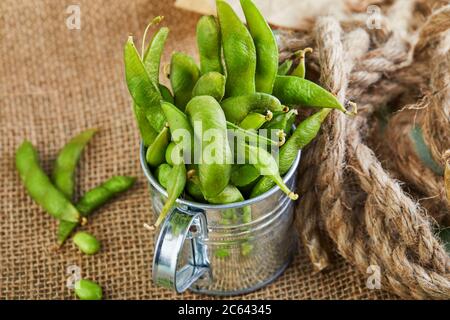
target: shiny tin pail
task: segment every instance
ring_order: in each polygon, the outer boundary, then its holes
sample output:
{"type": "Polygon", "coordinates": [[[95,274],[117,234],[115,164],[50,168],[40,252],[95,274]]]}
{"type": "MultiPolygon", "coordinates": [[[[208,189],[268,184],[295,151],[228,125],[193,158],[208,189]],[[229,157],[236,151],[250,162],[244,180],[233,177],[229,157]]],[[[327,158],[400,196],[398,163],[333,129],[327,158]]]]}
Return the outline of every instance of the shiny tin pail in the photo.
{"type": "MultiPolygon", "coordinates": [[[[277,186],[262,195],[242,202],[224,205],[213,205],[178,199],[176,206],[161,226],[156,243],[153,264],[153,279],[155,284],[173,289],[177,292],[182,292],[188,289],[195,292],[217,295],[234,295],[247,293],[258,289],[270,283],[283,272],[291,260],[297,248],[297,235],[293,224],[294,216],[294,203],[277,186]]],[[[152,174],[145,160],[145,148],[141,144],[140,157],[143,170],[149,181],[152,204],[156,217],[159,213],[168,194],[152,174]]],[[[295,189],[296,173],[300,158],[300,151],[292,167],[284,177],[284,181],[291,189],[295,189]]]]}

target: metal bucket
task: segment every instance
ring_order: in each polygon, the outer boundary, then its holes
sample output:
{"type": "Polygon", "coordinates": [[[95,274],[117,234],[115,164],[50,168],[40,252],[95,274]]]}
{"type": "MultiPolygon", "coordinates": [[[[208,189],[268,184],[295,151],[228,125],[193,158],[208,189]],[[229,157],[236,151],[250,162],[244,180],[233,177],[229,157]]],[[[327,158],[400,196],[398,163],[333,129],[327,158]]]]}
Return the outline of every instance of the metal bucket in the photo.
{"type": "MultiPolygon", "coordinates": [[[[172,289],[179,293],[188,289],[195,292],[216,295],[236,295],[250,292],[265,286],[281,275],[291,260],[297,248],[297,235],[293,224],[294,214],[294,203],[277,186],[262,195],[242,202],[224,205],[213,205],[178,199],[176,206],[161,226],[156,244],[153,265],[153,279],[156,284],[172,289]]],[[[140,155],[141,165],[149,181],[152,204],[156,218],[160,211],[167,196],[165,189],[160,185],[152,174],[145,160],[145,147],[141,145],[140,155]]],[[[296,172],[300,159],[300,151],[292,167],[283,179],[292,190],[296,187],[296,172]]]]}

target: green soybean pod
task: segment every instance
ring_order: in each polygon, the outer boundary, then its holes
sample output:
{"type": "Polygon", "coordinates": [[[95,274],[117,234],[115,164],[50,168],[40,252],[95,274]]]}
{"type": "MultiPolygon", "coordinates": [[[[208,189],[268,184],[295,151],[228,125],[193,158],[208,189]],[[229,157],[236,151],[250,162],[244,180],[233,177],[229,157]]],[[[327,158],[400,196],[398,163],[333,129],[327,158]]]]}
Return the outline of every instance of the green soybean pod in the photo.
{"type": "Polygon", "coordinates": [[[203,146],[201,152],[201,160],[198,166],[201,189],[207,199],[218,195],[228,184],[230,178],[231,168],[232,156],[228,141],[227,130],[227,126],[225,116],[218,102],[213,98],[209,96],[199,96],[193,98],[188,104],[186,108],[186,113],[192,126],[194,127],[194,134],[196,140],[202,142],[195,144],[203,146]],[[214,156],[210,155],[211,148],[215,149],[214,156]],[[195,131],[195,129],[200,123],[202,127],[195,131]],[[214,134],[214,137],[208,137],[209,133],[214,134]]]}
{"type": "MultiPolygon", "coordinates": [[[[106,203],[111,199],[128,190],[134,185],[136,178],[127,176],[114,176],[106,181],[84,193],[76,205],[76,207],[82,217],[87,217],[94,211],[106,203]]],[[[61,246],[70,235],[74,229],[78,226],[78,222],[71,222],[60,220],[59,222],[57,235],[58,245],[61,246]]]]}
{"type": "Polygon", "coordinates": [[[16,152],[16,156],[15,160],[17,169],[21,179],[26,189],[35,202],[39,204],[42,208],[55,218],[72,222],[78,222],[80,218],[79,212],[65,196],[62,192],[57,189],[52,183],[49,178],[40,167],[37,152],[29,141],[24,141],[20,146],[16,152]]]}
{"type": "Polygon", "coordinates": [[[297,115],[298,115],[298,111],[296,109],[292,109],[287,112],[278,112],[274,114],[272,120],[264,124],[262,128],[264,129],[273,130],[275,129],[282,130],[287,133],[291,131],[292,125],[293,125],[297,115]]]}
{"type": "Polygon", "coordinates": [[[232,172],[231,175],[231,180],[230,178],[231,183],[237,187],[246,187],[252,184],[253,183],[261,176],[259,170],[254,167],[253,165],[249,164],[244,164],[242,165],[237,165],[233,166],[232,172]]]}
{"type": "Polygon", "coordinates": [[[74,289],[76,294],[79,299],[84,300],[101,300],[103,295],[102,290],[102,288],[95,282],[90,280],[84,279],[83,279],[76,281],[74,289]]]}
{"type": "Polygon", "coordinates": [[[56,188],[57,188],[70,200],[72,199],[75,186],[75,177],[74,179],[75,170],[81,154],[87,144],[96,132],[95,128],[84,131],[71,139],[59,152],[54,167],[52,174],[52,179],[56,188]]]}
{"type": "Polygon", "coordinates": [[[200,183],[200,181],[198,175],[194,175],[190,177],[189,176],[186,185],[186,191],[197,201],[203,202],[206,200],[205,199],[201,190],[200,183]]]}
{"type": "Polygon", "coordinates": [[[255,168],[259,170],[260,174],[266,176],[278,185],[283,192],[287,194],[290,199],[294,200],[298,199],[298,195],[290,190],[286,185],[280,175],[278,166],[275,160],[270,153],[269,153],[264,149],[249,145],[245,145],[246,157],[255,168]]]}
{"type": "Polygon", "coordinates": [[[173,157],[173,152],[175,148],[176,144],[173,141],[169,143],[165,152],[165,159],[167,163],[171,166],[173,166],[174,162],[172,159],[173,157]]]}
{"type": "Polygon", "coordinates": [[[223,51],[226,68],[227,79],[226,80],[226,96],[237,96],[255,93],[256,51],[252,37],[248,30],[233,10],[229,4],[224,1],[216,1],[217,13],[222,34],[223,51]]]}
{"type": "Polygon", "coordinates": [[[180,163],[174,165],[169,176],[167,188],[168,197],[162,209],[154,226],[157,227],[162,223],[172,207],[173,207],[178,197],[182,194],[186,184],[186,168],[184,163],[180,163]]]}
{"type": "Polygon", "coordinates": [[[196,31],[197,43],[199,52],[201,73],[205,74],[209,72],[217,72],[223,74],[223,69],[221,53],[221,35],[219,26],[214,16],[203,16],[198,20],[196,31]]]}
{"type": "Polygon", "coordinates": [[[208,201],[213,204],[224,204],[233,203],[237,202],[244,201],[244,198],[240,191],[235,186],[231,185],[227,185],[224,189],[224,190],[214,197],[207,198],[208,201]]]}
{"type": "Polygon", "coordinates": [[[189,56],[185,54],[178,52],[174,52],[171,59],[170,70],[170,80],[175,100],[175,104],[180,110],[184,111],[186,105],[192,97],[192,91],[200,75],[200,72],[194,60],[189,56]]]}
{"type": "Polygon", "coordinates": [[[221,106],[225,114],[227,120],[231,122],[236,124],[241,122],[250,112],[256,112],[263,113],[269,110],[270,112],[282,111],[283,107],[277,97],[264,93],[255,93],[251,94],[227,98],[221,102],[221,106]]]}
{"type": "Polygon", "coordinates": [[[161,95],[157,85],[151,80],[135,46],[132,37],[129,37],[124,49],[125,71],[127,85],[134,102],[143,109],[148,120],[156,132],[160,132],[163,128],[166,121],[160,106],[161,95]]]}
{"type": "Polygon", "coordinates": [[[155,85],[159,85],[159,81],[160,65],[161,58],[167,38],[168,38],[169,30],[167,27],[162,27],[156,32],[151,41],[144,55],[143,62],[148,74],[150,79],[155,85]]]}
{"type": "Polygon", "coordinates": [[[173,104],[174,102],[174,98],[172,94],[169,89],[165,86],[161,84],[159,84],[159,90],[160,90],[163,101],[165,101],[173,104]]]}
{"type": "Polygon", "coordinates": [[[165,158],[166,149],[169,144],[170,140],[170,132],[168,127],[166,125],[161,131],[158,135],[155,140],[150,147],[148,147],[146,154],[146,160],[149,165],[155,167],[159,165],[164,162],[165,158]]]}
{"type": "Polygon", "coordinates": [[[253,39],[256,51],[256,70],[255,79],[256,91],[271,94],[278,69],[278,46],[274,34],[261,13],[251,0],[241,0],[240,2],[245,16],[248,28],[253,39]]]}
{"type": "Polygon", "coordinates": [[[337,109],[347,114],[351,114],[351,112],[347,111],[338,100],[336,96],[313,82],[296,76],[277,76],[273,90],[273,94],[285,105],[314,107],[319,108],[330,108],[337,109]]]}
{"type": "Polygon", "coordinates": [[[142,141],[146,147],[149,147],[153,142],[156,138],[158,134],[152,126],[147,118],[145,113],[143,109],[137,105],[138,104],[133,103],[133,110],[138,127],[142,141]]]}
{"type": "MultiPolygon", "coordinates": [[[[281,175],[286,174],[294,162],[299,150],[303,148],[311,142],[317,135],[324,120],[331,111],[331,109],[322,109],[304,120],[299,124],[292,135],[282,147],[281,147],[279,155],[279,171],[281,175]]],[[[271,180],[266,177],[262,177],[258,182],[253,189],[250,196],[252,198],[262,194],[270,190],[275,184],[271,180]]]]}
{"type": "Polygon", "coordinates": [[[263,126],[266,123],[272,119],[273,115],[271,111],[268,111],[266,115],[261,114],[252,112],[250,113],[239,123],[239,127],[240,127],[245,130],[257,130],[263,126]]]}
{"type": "Polygon", "coordinates": [[[301,78],[305,78],[306,73],[305,58],[306,54],[308,53],[312,53],[314,49],[310,48],[306,48],[303,50],[299,50],[297,54],[298,54],[299,58],[299,62],[296,68],[292,71],[291,75],[294,76],[300,77],[301,78]]]}
{"type": "Polygon", "coordinates": [[[186,163],[192,162],[192,158],[194,145],[194,134],[193,129],[186,115],[173,105],[166,102],[162,102],[161,106],[165,115],[166,115],[172,137],[173,142],[176,144],[181,144],[180,151],[184,158],[186,163]]]}
{"type": "Polygon", "coordinates": [[[159,165],[155,171],[155,176],[160,184],[162,186],[167,190],[169,176],[172,169],[171,165],[168,164],[168,163],[164,163],[160,165],[159,165]]]}
{"type": "Polygon", "coordinates": [[[291,59],[287,59],[289,60],[286,60],[278,66],[278,69],[277,74],[280,75],[287,75],[289,72],[292,66],[293,62],[291,59]]]}
{"type": "Polygon", "coordinates": [[[92,255],[96,253],[100,250],[100,242],[91,234],[87,232],[79,231],[74,235],[73,240],[74,244],[84,253],[90,255],[92,255]]]}
{"type": "Polygon", "coordinates": [[[214,97],[219,103],[224,96],[225,92],[225,84],[226,80],[225,76],[217,72],[208,72],[200,77],[193,89],[192,94],[193,97],[197,96],[201,96],[205,95],[214,97]]]}

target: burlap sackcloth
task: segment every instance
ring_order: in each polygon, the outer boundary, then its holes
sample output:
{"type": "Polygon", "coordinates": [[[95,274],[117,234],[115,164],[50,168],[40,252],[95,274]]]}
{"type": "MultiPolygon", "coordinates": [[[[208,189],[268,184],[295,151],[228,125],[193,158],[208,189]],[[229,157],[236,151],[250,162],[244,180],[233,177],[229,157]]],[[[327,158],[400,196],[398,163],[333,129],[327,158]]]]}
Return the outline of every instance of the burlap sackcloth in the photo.
{"type": "MultiPolygon", "coordinates": [[[[198,15],[174,9],[172,3],[153,0],[102,0],[76,1],[81,10],[81,30],[69,30],[66,25],[66,8],[73,3],[63,0],[29,1],[1,0],[0,5],[0,268],[0,299],[69,299],[75,296],[66,286],[68,266],[75,265],[81,268],[83,277],[94,279],[101,284],[107,299],[205,299],[210,297],[188,293],[178,295],[168,290],[153,286],[151,279],[151,267],[155,235],[141,226],[151,220],[151,207],[146,180],[139,166],[138,147],[138,134],[130,107],[130,98],[124,82],[123,65],[123,46],[129,33],[140,39],[146,23],[155,15],[164,15],[171,31],[163,62],[167,62],[172,51],[179,50],[195,55],[195,27],[198,15]],[[93,232],[102,242],[103,247],[100,253],[92,257],[80,254],[70,241],[58,252],[54,251],[56,222],[40,209],[25,192],[14,166],[14,152],[23,139],[30,139],[38,148],[44,168],[49,171],[58,150],[70,137],[84,129],[94,127],[100,129],[82,157],[77,175],[78,194],[96,185],[114,174],[124,174],[138,176],[138,184],[125,195],[104,207],[92,217],[86,229],[93,232]]],[[[328,271],[316,274],[301,247],[294,262],[280,278],[266,288],[238,298],[273,299],[366,299],[395,298],[382,290],[371,290],[366,287],[366,278],[358,273],[341,258],[336,257],[336,261],[328,271]]]]}

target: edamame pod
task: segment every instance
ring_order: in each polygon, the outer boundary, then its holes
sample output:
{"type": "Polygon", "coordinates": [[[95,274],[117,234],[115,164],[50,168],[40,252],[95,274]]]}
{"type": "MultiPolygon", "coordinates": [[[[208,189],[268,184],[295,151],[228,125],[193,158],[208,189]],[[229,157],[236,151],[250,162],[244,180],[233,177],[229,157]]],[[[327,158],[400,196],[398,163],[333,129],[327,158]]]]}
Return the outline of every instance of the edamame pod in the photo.
{"type": "Polygon", "coordinates": [[[204,195],[207,199],[218,195],[228,184],[230,178],[232,158],[231,150],[228,143],[226,119],[224,114],[218,102],[213,98],[209,96],[199,96],[193,98],[188,104],[186,108],[186,113],[192,126],[194,127],[194,135],[197,142],[195,146],[202,146],[202,150],[196,154],[201,154],[198,165],[200,184],[204,195]]]}
{"type": "Polygon", "coordinates": [[[233,203],[237,202],[244,201],[244,198],[240,191],[235,186],[231,185],[227,185],[224,189],[224,190],[214,197],[207,198],[208,201],[213,204],[224,204],[233,203]]]}
{"type": "Polygon", "coordinates": [[[272,119],[273,115],[271,111],[268,111],[266,115],[251,112],[239,123],[239,127],[240,127],[245,130],[257,130],[263,126],[264,124],[272,119]]]}
{"type": "Polygon", "coordinates": [[[74,179],[75,170],[81,154],[87,144],[96,132],[96,129],[88,129],[74,137],[67,143],[64,146],[60,151],[57,157],[52,174],[52,179],[56,188],[57,188],[70,200],[72,199],[75,186],[75,177],[74,179]]]}
{"type": "Polygon", "coordinates": [[[16,167],[23,183],[29,194],[43,209],[56,218],[72,222],[78,222],[80,218],[79,212],[65,196],[65,195],[53,185],[48,177],[40,167],[37,153],[35,149],[29,141],[24,141],[18,149],[16,153],[16,167]]]}
{"type": "Polygon", "coordinates": [[[278,166],[275,160],[270,153],[269,153],[264,149],[249,145],[245,145],[246,157],[255,168],[259,170],[260,174],[268,177],[279,186],[282,191],[288,195],[290,199],[294,200],[298,200],[298,195],[290,190],[286,185],[280,175],[278,166]]]}
{"type": "Polygon", "coordinates": [[[251,0],[241,0],[240,2],[245,16],[248,28],[253,39],[256,51],[256,68],[255,81],[256,91],[271,94],[278,69],[278,46],[274,34],[261,13],[251,0]]]}
{"type": "Polygon", "coordinates": [[[193,89],[192,93],[192,97],[205,95],[214,97],[219,103],[221,101],[225,93],[225,83],[226,81],[225,76],[217,72],[209,72],[200,77],[193,89]]]}
{"type": "Polygon", "coordinates": [[[287,133],[291,132],[292,125],[294,124],[297,114],[298,116],[298,112],[296,109],[292,109],[287,112],[279,112],[275,113],[272,120],[264,124],[262,128],[266,129],[271,130],[275,129],[282,130],[287,133]]]}
{"type": "Polygon", "coordinates": [[[198,49],[199,51],[201,73],[205,74],[209,72],[217,72],[223,74],[223,70],[221,52],[221,35],[219,26],[214,16],[203,16],[198,22],[196,32],[198,49]]]}
{"type": "Polygon", "coordinates": [[[166,117],[169,124],[169,127],[173,141],[177,144],[182,144],[181,151],[186,159],[192,160],[191,157],[193,154],[194,142],[194,132],[192,127],[186,115],[173,105],[166,102],[162,102],[161,107],[166,117]]]}
{"type": "Polygon", "coordinates": [[[192,97],[192,91],[200,75],[200,72],[194,60],[189,56],[183,53],[175,52],[172,56],[171,60],[170,69],[170,80],[175,100],[175,104],[180,110],[184,111],[186,105],[192,97]]]}
{"type": "Polygon", "coordinates": [[[199,176],[196,174],[188,178],[186,185],[186,189],[189,194],[190,195],[197,201],[205,202],[205,199],[201,190],[199,176]]]}
{"type": "Polygon", "coordinates": [[[150,147],[148,147],[146,154],[146,160],[149,165],[155,167],[159,165],[164,162],[165,158],[166,149],[169,144],[170,140],[170,132],[168,127],[166,125],[158,135],[155,140],[150,147]]]}
{"type": "Polygon", "coordinates": [[[224,1],[216,1],[217,13],[222,34],[222,39],[223,51],[226,68],[227,79],[226,80],[226,96],[237,96],[255,93],[256,50],[251,35],[229,4],[224,1]]]}
{"type": "Polygon", "coordinates": [[[148,120],[154,129],[159,132],[163,129],[165,122],[165,118],[160,106],[161,96],[157,84],[152,82],[140,57],[133,42],[132,37],[129,37],[124,50],[125,70],[127,85],[134,102],[143,109],[148,120]]]}
{"type": "Polygon", "coordinates": [[[148,74],[150,79],[155,85],[159,86],[160,61],[169,32],[169,29],[166,27],[161,27],[155,34],[152,39],[150,44],[145,52],[143,60],[145,68],[148,74]]]}
{"type": "Polygon", "coordinates": [[[152,126],[147,118],[145,113],[143,109],[137,105],[138,104],[133,103],[133,110],[138,127],[142,141],[146,147],[150,146],[156,138],[158,134],[152,126]]]}
{"type": "Polygon", "coordinates": [[[184,162],[179,164],[175,164],[172,169],[167,183],[167,189],[168,197],[160,213],[156,222],[155,223],[155,227],[157,227],[162,223],[172,207],[173,207],[178,197],[182,194],[186,184],[186,168],[184,162]]]}
{"type": "Polygon", "coordinates": [[[259,170],[254,167],[253,165],[249,164],[245,164],[241,165],[237,165],[233,166],[232,172],[231,175],[231,183],[237,187],[246,187],[250,185],[256,181],[260,176],[260,174],[259,170]]]}
{"type": "MultiPolygon", "coordinates": [[[[114,176],[109,179],[98,186],[86,192],[80,199],[76,205],[76,207],[82,217],[87,217],[94,211],[111,199],[128,190],[134,185],[136,178],[127,176],[114,176]]],[[[78,222],[71,222],[60,220],[59,222],[57,235],[58,245],[62,245],[72,232],[78,225],[78,222]]]]}
{"type": "MultiPolygon", "coordinates": [[[[307,118],[299,124],[292,135],[282,147],[281,147],[279,155],[279,171],[281,175],[286,174],[294,162],[299,150],[303,148],[311,142],[317,135],[324,120],[331,111],[331,109],[323,109],[307,118]]],[[[276,185],[271,180],[266,177],[262,177],[258,182],[253,189],[250,196],[252,198],[262,194],[270,190],[270,189],[276,185]]]]}
{"type": "Polygon", "coordinates": [[[174,99],[171,92],[170,91],[167,87],[161,84],[159,84],[159,90],[160,90],[163,101],[165,101],[173,104],[174,103],[174,99]]]}
{"type": "Polygon", "coordinates": [[[295,68],[291,74],[292,76],[296,76],[301,78],[305,78],[306,72],[305,59],[306,53],[312,53],[314,49],[310,48],[305,48],[304,50],[300,50],[298,51],[299,59],[299,63],[296,68],[295,68]]]}
{"type": "Polygon", "coordinates": [[[292,66],[293,62],[291,59],[288,59],[283,62],[283,63],[279,65],[277,73],[279,75],[287,75],[289,72],[292,66]]]}
{"type": "Polygon", "coordinates": [[[74,235],[73,240],[74,244],[84,253],[88,255],[92,255],[96,253],[100,250],[100,242],[91,234],[87,232],[79,231],[81,232],[78,232],[74,235]]]}
{"type": "Polygon", "coordinates": [[[330,108],[337,109],[345,113],[350,114],[338,100],[336,96],[326,90],[313,82],[296,76],[277,76],[275,82],[273,93],[283,104],[295,106],[304,106],[320,108],[330,108]]]}
{"type": "Polygon", "coordinates": [[[93,281],[85,279],[81,279],[75,283],[74,290],[79,299],[84,300],[101,300],[103,295],[102,290],[102,289],[98,284],[93,281]]]}
{"type": "Polygon", "coordinates": [[[244,95],[235,97],[231,97],[226,99],[221,102],[221,106],[225,114],[227,120],[231,122],[236,124],[241,122],[250,112],[258,112],[263,113],[270,109],[271,112],[282,111],[283,107],[277,97],[264,93],[253,93],[255,94],[244,95]]]}
{"type": "Polygon", "coordinates": [[[162,186],[167,190],[169,176],[172,169],[171,165],[167,164],[168,163],[164,163],[160,165],[159,165],[155,171],[155,176],[160,184],[162,186]]]}
{"type": "Polygon", "coordinates": [[[172,159],[174,155],[173,156],[173,152],[174,150],[176,145],[175,142],[170,142],[168,146],[167,147],[165,154],[165,158],[167,163],[171,166],[173,166],[174,162],[172,159]]]}

